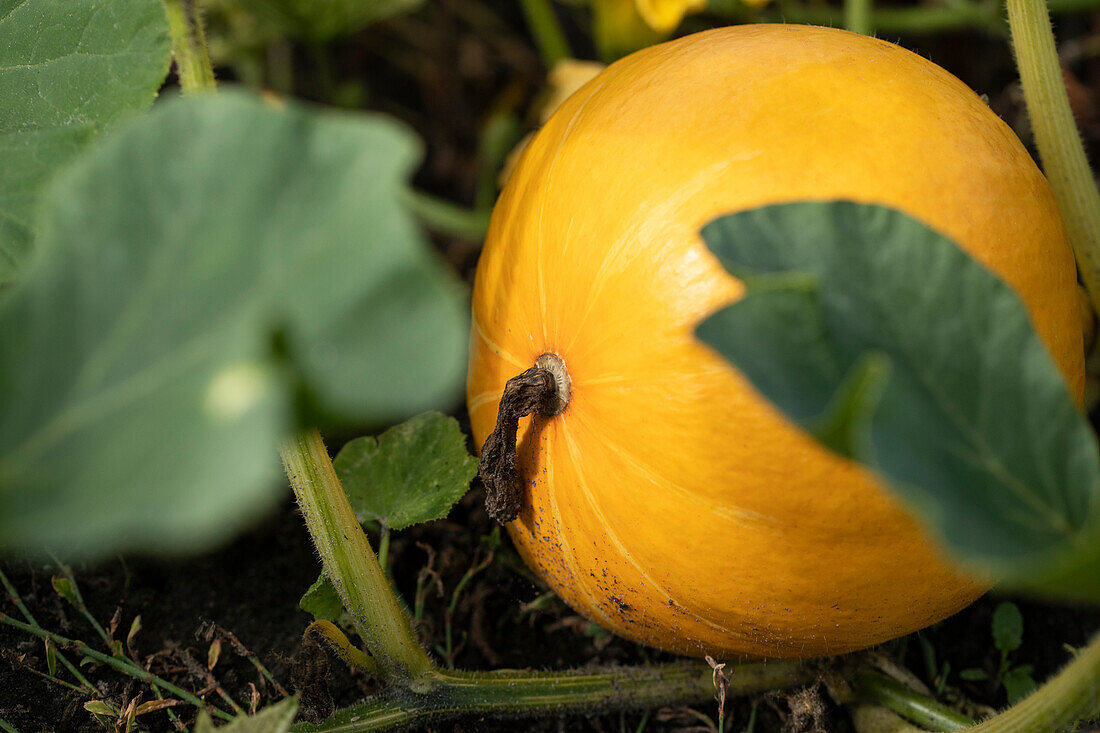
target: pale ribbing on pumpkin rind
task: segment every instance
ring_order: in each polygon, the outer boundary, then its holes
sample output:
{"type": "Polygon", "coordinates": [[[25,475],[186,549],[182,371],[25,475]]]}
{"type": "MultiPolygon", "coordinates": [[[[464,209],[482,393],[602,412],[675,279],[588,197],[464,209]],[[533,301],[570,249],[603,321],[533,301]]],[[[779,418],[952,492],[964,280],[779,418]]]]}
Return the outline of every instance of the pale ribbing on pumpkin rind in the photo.
{"type": "Polygon", "coordinates": [[[573,400],[562,416],[521,421],[520,457],[528,498],[510,531],[523,558],[578,612],[624,636],[686,654],[816,656],[864,647],[925,626],[965,606],[987,587],[949,568],[924,532],[867,472],[823,450],[779,416],[734,369],[694,338],[694,325],[744,292],[741,284],[723,271],[698,238],[699,228],[721,214],[781,201],[847,199],[896,207],[950,236],[1014,287],[1028,305],[1036,328],[1080,398],[1083,372],[1073,260],[1049,188],[1019,142],[974,93],[941,69],[895,45],[839,31],[804,27],[748,26],[708,32],[640,52],[611,67],[566,102],[526,149],[496,208],[475,284],[469,406],[474,435],[479,444],[492,428],[503,383],[549,351],[562,357],[573,383],[573,400]]]}

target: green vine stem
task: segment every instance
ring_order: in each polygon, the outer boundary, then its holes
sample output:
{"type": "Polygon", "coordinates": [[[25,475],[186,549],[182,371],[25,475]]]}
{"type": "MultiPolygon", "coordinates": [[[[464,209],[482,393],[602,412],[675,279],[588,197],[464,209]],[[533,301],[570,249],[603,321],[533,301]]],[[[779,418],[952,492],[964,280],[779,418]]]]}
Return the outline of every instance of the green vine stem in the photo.
{"type": "MultiPolygon", "coordinates": [[[[303,731],[375,731],[466,714],[486,714],[515,717],[541,713],[644,708],[669,704],[706,701],[714,697],[713,672],[707,664],[693,663],[614,668],[587,672],[471,672],[443,670],[420,648],[406,612],[389,585],[342,488],[319,432],[310,429],[281,445],[283,463],[326,573],[333,583],[377,667],[386,691],[362,704],[341,712],[318,726],[298,726],[303,731]]],[[[743,664],[729,669],[732,693],[750,693],[808,682],[815,674],[813,668],[797,661],[743,664]]],[[[339,643],[339,635],[328,633],[325,638],[339,643]]]]}
{"type": "Polygon", "coordinates": [[[872,0],[845,0],[843,6],[845,26],[848,30],[865,35],[870,35],[874,29],[872,17],[873,9],[872,0]]]}
{"type": "Polygon", "coordinates": [[[1095,310],[1100,312],[1100,198],[1070,106],[1047,7],[1043,0],[1007,0],[1008,17],[1017,64],[1037,148],[1064,219],[1081,275],[1095,310]]]}
{"type": "Polygon", "coordinates": [[[175,60],[180,86],[185,95],[198,94],[213,91],[216,85],[215,78],[207,47],[202,19],[195,4],[196,0],[163,0],[169,23],[169,30],[173,56],[175,60]]]}
{"type": "Polygon", "coordinates": [[[440,233],[471,241],[481,241],[487,233],[491,210],[468,209],[413,188],[406,188],[401,193],[402,201],[409,211],[428,228],[440,233]]]}
{"type": "Polygon", "coordinates": [[[332,650],[349,666],[359,667],[374,676],[378,676],[381,672],[376,662],[367,654],[353,645],[339,628],[330,621],[322,619],[316,621],[307,628],[303,635],[304,638],[314,633],[324,639],[332,650]]]}
{"type": "Polygon", "coordinates": [[[968,730],[974,733],[1031,733],[1035,731],[1058,731],[1070,729],[1075,722],[1100,714],[1100,634],[1096,635],[1088,645],[1079,651],[1075,659],[1060,672],[1022,701],[1005,711],[968,730]]]}
{"type": "Polygon", "coordinates": [[[862,672],[855,677],[852,686],[861,700],[874,703],[889,709],[904,718],[929,730],[945,732],[962,730],[974,726],[974,721],[958,712],[910,689],[895,680],[878,673],[862,672]]]}
{"type": "Polygon", "coordinates": [[[348,501],[319,433],[315,430],[309,430],[284,443],[281,450],[284,466],[315,546],[321,557],[325,573],[336,589],[371,657],[375,660],[386,677],[411,682],[430,673],[434,665],[419,644],[402,606],[390,588],[380,565],[348,501]]]}
{"type": "MultiPolygon", "coordinates": [[[[304,733],[338,732],[343,733],[364,733],[394,729],[462,715],[485,714],[496,716],[520,717],[551,713],[559,715],[572,713],[591,714],[597,711],[625,710],[708,701],[714,697],[712,670],[705,664],[680,663],[659,666],[615,668],[585,673],[566,672],[548,673],[506,671],[483,673],[457,672],[435,672],[436,686],[428,695],[417,695],[395,688],[362,704],[340,711],[320,725],[299,725],[294,730],[304,733]]],[[[729,695],[754,694],[810,681],[814,677],[811,668],[794,662],[745,663],[735,667],[728,690],[729,695]]]]}
{"type": "Polygon", "coordinates": [[[1065,668],[1020,703],[977,725],[968,718],[882,675],[875,673],[859,673],[852,686],[861,700],[884,706],[910,721],[933,731],[967,731],[971,733],[1027,733],[1068,730],[1077,722],[1100,714],[1100,633],[1065,668]]]}
{"type": "Polygon", "coordinates": [[[550,0],[521,0],[521,4],[528,26],[537,45],[546,68],[551,69],[561,60],[572,57],[572,52],[552,6],[550,0]]]}

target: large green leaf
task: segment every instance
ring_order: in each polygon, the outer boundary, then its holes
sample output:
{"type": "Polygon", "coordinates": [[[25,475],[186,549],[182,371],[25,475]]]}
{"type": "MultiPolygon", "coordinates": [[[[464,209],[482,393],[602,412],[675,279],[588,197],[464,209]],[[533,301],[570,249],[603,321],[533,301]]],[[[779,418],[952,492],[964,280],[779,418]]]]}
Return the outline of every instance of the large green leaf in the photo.
{"type": "Polygon", "coordinates": [[[50,175],[117,121],[151,105],[168,71],[169,47],[167,20],[160,0],[0,0],[0,162],[0,286],[14,278],[30,247],[40,192],[50,175]]]}
{"type": "Polygon", "coordinates": [[[342,448],[333,463],[353,508],[362,521],[375,520],[392,529],[399,530],[412,525],[445,517],[453,506],[466,492],[477,470],[477,462],[467,451],[464,437],[456,420],[439,413],[424,413],[388,430],[378,437],[362,437],[351,441],[342,448]]]}
{"type": "Polygon", "coordinates": [[[330,412],[363,421],[390,420],[454,397],[462,379],[467,328],[463,291],[433,255],[399,200],[407,178],[420,155],[420,144],[407,130],[384,118],[319,113],[296,106],[274,108],[249,95],[227,91],[216,97],[169,101],[108,140],[59,179],[45,206],[39,253],[0,310],[0,538],[7,545],[53,544],[88,553],[125,547],[192,548],[222,535],[279,495],[277,440],[293,429],[292,400],[305,393],[330,412]]]}
{"type": "Polygon", "coordinates": [[[720,218],[703,229],[703,238],[729,271],[747,281],[747,296],[701,323],[698,336],[732,361],[780,409],[830,447],[873,468],[929,523],[958,557],[1013,581],[1078,597],[1100,598],[1100,534],[1096,530],[1100,469],[1096,441],[1045,347],[1034,334],[1024,306],[1008,287],[949,240],[902,213],[881,207],[843,202],[802,202],[761,208],[720,218]]]}

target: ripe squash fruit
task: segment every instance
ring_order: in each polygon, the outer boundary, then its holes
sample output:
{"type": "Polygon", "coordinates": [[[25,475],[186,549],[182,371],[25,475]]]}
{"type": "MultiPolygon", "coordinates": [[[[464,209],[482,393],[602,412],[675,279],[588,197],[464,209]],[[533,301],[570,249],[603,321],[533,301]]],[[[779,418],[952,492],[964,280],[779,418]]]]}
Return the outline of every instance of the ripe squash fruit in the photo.
{"type": "Polygon", "coordinates": [[[492,431],[505,382],[544,356],[562,367],[571,391],[563,413],[520,421],[517,464],[523,481],[523,502],[508,529],[525,561],[579,613],[622,636],[681,654],[813,657],[862,648],[922,628],[970,604],[990,583],[954,570],[924,531],[871,473],[823,449],[781,416],[731,366],[692,335],[700,320],[741,296],[744,285],[725,272],[701,241],[699,229],[720,215],[782,201],[842,199],[893,206],[948,236],[1016,289],[1079,402],[1083,388],[1082,340],[1074,262],[1049,186],[1019,141],[975,93],[937,65],[887,42],[838,30],[788,25],[750,25],[709,31],[644,50],[615,63],[567,100],[527,147],[495,210],[474,288],[468,405],[477,444],[492,431]]]}

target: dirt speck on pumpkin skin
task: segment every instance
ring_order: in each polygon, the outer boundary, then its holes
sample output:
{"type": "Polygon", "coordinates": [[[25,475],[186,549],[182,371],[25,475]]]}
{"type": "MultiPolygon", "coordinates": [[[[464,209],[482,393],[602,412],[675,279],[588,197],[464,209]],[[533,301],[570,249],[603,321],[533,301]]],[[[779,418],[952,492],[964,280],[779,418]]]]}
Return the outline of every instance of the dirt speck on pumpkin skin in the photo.
{"type": "Polygon", "coordinates": [[[615,596],[611,596],[609,600],[617,606],[618,610],[622,613],[626,613],[632,610],[632,606],[621,599],[615,596]]]}

